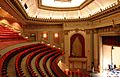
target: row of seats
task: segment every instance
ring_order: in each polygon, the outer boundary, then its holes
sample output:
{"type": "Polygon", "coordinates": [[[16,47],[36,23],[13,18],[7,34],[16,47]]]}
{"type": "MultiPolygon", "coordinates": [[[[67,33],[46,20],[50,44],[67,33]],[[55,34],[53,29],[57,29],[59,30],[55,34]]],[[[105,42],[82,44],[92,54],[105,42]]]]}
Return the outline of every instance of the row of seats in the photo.
{"type": "Polygon", "coordinates": [[[0,59],[0,75],[3,75],[1,76],[0,77],[4,76],[2,77],[5,77],[7,76],[7,67],[8,63],[12,57],[13,57],[19,53],[23,51],[32,47],[36,46],[38,44],[31,44],[33,45],[28,45],[16,48],[10,51],[3,55],[0,59]]]}
{"type": "Polygon", "coordinates": [[[20,35],[19,34],[19,33],[12,30],[2,25],[0,25],[0,40],[3,40],[8,39],[6,40],[10,39],[12,40],[15,39],[26,39],[20,35]]]}
{"type": "MultiPolygon", "coordinates": [[[[48,50],[38,55],[35,61],[35,64],[37,69],[39,73],[42,77],[48,76],[48,75],[44,68],[40,67],[44,65],[44,61],[41,60],[44,59],[46,55],[51,53],[56,51],[54,50],[56,49],[51,49],[49,50],[48,50]],[[39,65],[40,64],[42,65],[39,65]]],[[[45,61],[45,63],[46,63],[46,62],[45,61]]]]}
{"type": "Polygon", "coordinates": [[[49,64],[48,59],[51,59],[49,58],[53,56],[58,52],[53,52],[56,50],[52,50],[52,52],[45,56],[43,60],[43,66],[46,72],[49,77],[53,77],[53,75],[51,71],[50,69],[49,71],[50,67],[49,69],[50,65],[50,62],[49,64]],[[48,65],[47,63],[48,61],[48,65]]]}
{"type": "Polygon", "coordinates": [[[29,73],[31,77],[64,77],[62,76],[67,77],[67,75],[61,70],[60,69],[57,64],[57,61],[60,55],[61,57],[62,53],[59,49],[53,48],[44,44],[32,44],[30,45],[24,46],[16,48],[10,51],[3,55],[1,59],[0,60],[0,77],[7,77],[9,76],[7,72],[7,69],[8,63],[12,57],[16,56],[15,63],[16,76],[19,77],[27,77],[24,73],[22,66],[21,68],[21,63],[26,56],[27,56],[27,58],[25,62],[26,62],[27,70],[29,73]],[[40,74],[37,74],[35,69],[33,68],[32,63],[33,65],[32,61],[34,57],[36,57],[35,60],[35,66],[37,70],[37,72],[40,74]],[[59,72],[58,70],[59,68],[59,72]],[[41,67],[42,66],[44,67],[41,67]]]}
{"type": "Polygon", "coordinates": [[[55,75],[55,76],[60,77],[61,77],[62,74],[63,77],[67,77],[67,75],[59,68],[57,64],[57,59],[63,54],[61,53],[57,53],[56,55],[51,57],[50,61],[51,63],[50,62],[51,65],[50,66],[52,70],[55,75]]]}
{"type": "Polygon", "coordinates": [[[36,55],[37,55],[41,53],[43,53],[43,51],[46,51],[50,49],[49,47],[45,47],[43,48],[42,48],[39,50],[32,52],[27,58],[26,63],[28,71],[31,75],[32,77],[36,77],[38,75],[33,71],[36,71],[32,68],[32,64],[31,66],[32,63],[31,64],[32,60],[36,55]]]}
{"type": "Polygon", "coordinates": [[[24,76],[24,74],[21,67],[21,63],[23,58],[28,54],[41,48],[41,45],[37,45],[39,46],[32,47],[28,49],[26,49],[26,50],[22,52],[17,55],[15,63],[16,73],[18,76],[18,77],[23,76],[24,76]]]}
{"type": "MultiPolygon", "coordinates": [[[[21,37],[20,33],[16,32],[9,28],[3,25],[0,25],[0,47],[1,45],[0,50],[4,49],[2,48],[6,48],[6,47],[20,43],[27,42],[28,40],[22,36],[21,37]]],[[[1,53],[0,53],[1,55],[3,54],[1,53]]]]}
{"type": "Polygon", "coordinates": [[[45,77],[45,73],[44,73],[39,65],[39,63],[42,58],[47,52],[43,52],[36,57],[35,63],[37,70],[39,73],[41,77],[45,77]]]}

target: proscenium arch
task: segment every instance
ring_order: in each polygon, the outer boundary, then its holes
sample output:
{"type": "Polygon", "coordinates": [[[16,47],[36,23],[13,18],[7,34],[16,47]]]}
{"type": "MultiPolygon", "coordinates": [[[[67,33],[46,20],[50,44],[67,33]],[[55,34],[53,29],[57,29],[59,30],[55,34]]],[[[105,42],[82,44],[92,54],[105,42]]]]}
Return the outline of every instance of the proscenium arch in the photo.
{"type": "Polygon", "coordinates": [[[70,57],[85,57],[85,40],[83,36],[84,35],[82,35],[78,33],[77,33],[73,35],[72,35],[70,39],[70,57]],[[80,43],[81,43],[82,48],[81,53],[82,53],[81,56],[75,56],[71,53],[73,53],[72,49],[73,51],[73,47],[72,47],[74,42],[76,38],[78,38],[80,43]]]}

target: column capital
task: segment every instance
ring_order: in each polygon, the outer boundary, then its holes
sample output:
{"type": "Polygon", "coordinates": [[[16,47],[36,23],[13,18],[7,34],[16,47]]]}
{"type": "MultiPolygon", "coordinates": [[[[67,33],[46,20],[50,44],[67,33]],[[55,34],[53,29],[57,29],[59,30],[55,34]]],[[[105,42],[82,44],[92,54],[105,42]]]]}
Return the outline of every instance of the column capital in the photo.
{"type": "Polygon", "coordinates": [[[70,30],[64,30],[64,35],[68,35],[68,34],[70,30]]]}

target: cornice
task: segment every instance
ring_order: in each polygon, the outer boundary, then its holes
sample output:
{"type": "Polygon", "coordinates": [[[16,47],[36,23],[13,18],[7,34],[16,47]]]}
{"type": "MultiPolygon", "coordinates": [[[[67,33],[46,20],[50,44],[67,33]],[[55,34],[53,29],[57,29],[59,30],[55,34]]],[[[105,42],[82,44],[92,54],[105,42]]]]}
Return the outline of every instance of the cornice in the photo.
{"type": "Polygon", "coordinates": [[[104,27],[91,29],[87,29],[85,30],[87,34],[90,34],[90,31],[93,31],[94,34],[102,33],[107,32],[117,32],[115,33],[120,32],[120,24],[114,24],[116,25],[112,25],[104,27]]]}
{"type": "Polygon", "coordinates": [[[91,3],[92,2],[95,0],[87,0],[80,5],[76,7],[71,7],[65,8],[53,7],[42,5],[42,0],[37,0],[38,2],[37,1],[38,5],[38,8],[52,11],[71,11],[80,10],[91,3]]]}
{"type": "Polygon", "coordinates": [[[92,15],[88,18],[86,18],[90,21],[98,20],[99,19],[109,16],[113,14],[118,13],[120,12],[120,3],[116,4],[112,4],[112,6],[110,6],[104,9],[101,9],[100,12],[96,13],[97,14],[92,15]]]}
{"type": "Polygon", "coordinates": [[[19,0],[4,0],[9,3],[9,6],[10,4],[12,8],[13,6],[13,8],[18,14],[20,16],[24,17],[26,19],[29,17],[26,12],[23,8],[22,5],[17,1],[19,0]]]}

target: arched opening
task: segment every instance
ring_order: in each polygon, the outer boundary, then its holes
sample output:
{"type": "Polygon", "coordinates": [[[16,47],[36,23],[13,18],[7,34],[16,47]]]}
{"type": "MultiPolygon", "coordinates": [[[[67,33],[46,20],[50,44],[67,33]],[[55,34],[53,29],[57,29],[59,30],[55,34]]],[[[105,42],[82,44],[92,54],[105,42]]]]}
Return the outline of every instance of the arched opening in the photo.
{"type": "Polygon", "coordinates": [[[71,44],[70,47],[70,57],[85,57],[85,43],[84,38],[81,34],[77,33],[78,34],[74,34],[70,39],[71,44]]]}

